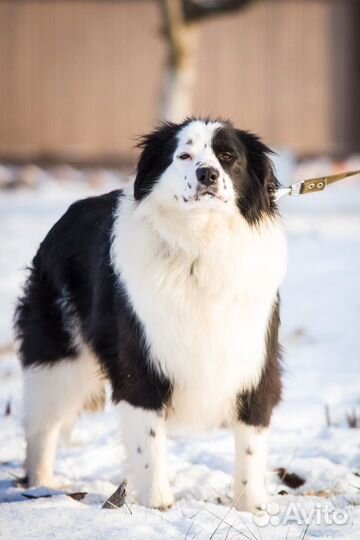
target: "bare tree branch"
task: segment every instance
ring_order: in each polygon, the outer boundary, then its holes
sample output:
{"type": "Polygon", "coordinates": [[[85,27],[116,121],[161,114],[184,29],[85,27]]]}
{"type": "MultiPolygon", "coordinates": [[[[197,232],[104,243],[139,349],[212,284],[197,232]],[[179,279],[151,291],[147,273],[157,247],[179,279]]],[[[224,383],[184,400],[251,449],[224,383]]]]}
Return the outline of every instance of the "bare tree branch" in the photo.
{"type": "Polygon", "coordinates": [[[207,0],[183,0],[183,9],[184,19],[188,22],[199,21],[205,18],[231,12],[242,9],[251,3],[253,3],[258,0],[207,0]]]}

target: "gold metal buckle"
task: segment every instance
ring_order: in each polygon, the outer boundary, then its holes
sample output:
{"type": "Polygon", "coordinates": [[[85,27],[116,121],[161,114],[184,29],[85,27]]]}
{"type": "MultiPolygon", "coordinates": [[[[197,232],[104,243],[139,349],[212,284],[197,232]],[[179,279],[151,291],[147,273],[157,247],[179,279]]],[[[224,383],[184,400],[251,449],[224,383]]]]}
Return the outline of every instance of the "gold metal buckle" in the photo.
{"type": "Polygon", "coordinates": [[[282,186],[276,191],[275,196],[276,201],[285,195],[295,196],[299,195],[306,194],[323,191],[326,187],[328,185],[344,179],[355,175],[360,174],[360,170],[356,170],[333,175],[309,179],[296,182],[287,187],[286,186],[282,186]]]}

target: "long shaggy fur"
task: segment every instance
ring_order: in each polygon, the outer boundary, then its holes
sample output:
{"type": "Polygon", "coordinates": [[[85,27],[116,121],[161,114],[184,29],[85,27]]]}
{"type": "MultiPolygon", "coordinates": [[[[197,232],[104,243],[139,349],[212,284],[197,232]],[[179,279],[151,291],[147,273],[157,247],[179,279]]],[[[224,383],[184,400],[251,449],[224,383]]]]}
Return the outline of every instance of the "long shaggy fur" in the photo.
{"type": "Polygon", "coordinates": [[[164,124],[140,141],[141,152],[134,184],[124,191],[120,190],[74,203],[46,236],[33,261],[30,274],[16,312],[16,328],[25,376],[25,425],[27,441],[26,465],[30,484],[52,484],[56,445],[59,434],[70,426],[83,408],[94,409],[103,403],[103,386],[106,379],[111,385],[113,401],[121,405],[123,431],[129,466],[139,501],[147,505],[166,508],[173,502],[166,471],[165,433],[170,426],[196,431],[226,425],[234,429],[236,446],[235,501],[236,508],[253,510],[267,499],[264,482],[267,432],[273,407],[279,402],[281,391],[278,335],[279,321],[279,287],[285,271],[286,247],[274,196],[277,183],[268,155],[270,151],[257,136],[234,128],[229,121],[190,119],[181,124],[164,124]]]}

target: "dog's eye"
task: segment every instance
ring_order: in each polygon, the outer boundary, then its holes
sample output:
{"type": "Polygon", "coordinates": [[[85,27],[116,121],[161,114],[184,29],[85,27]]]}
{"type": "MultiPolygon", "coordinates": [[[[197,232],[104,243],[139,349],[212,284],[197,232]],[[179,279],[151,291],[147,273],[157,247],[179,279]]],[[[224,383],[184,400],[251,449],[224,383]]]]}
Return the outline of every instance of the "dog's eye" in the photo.
{"type": "Polygon", "coordinates": [[[185,152],[178,155],[178,157],[179,159],[184,160],[191,159],[191,158],[190,154],[189,154],[185,152]]]}
{"type": "Polygon", "coordinates": [[[222,161],[227,161],[231,160],[233,156],[232,155],[231,153],[227,152],[223,152],[219,155],[219,159],[222,161]]]}

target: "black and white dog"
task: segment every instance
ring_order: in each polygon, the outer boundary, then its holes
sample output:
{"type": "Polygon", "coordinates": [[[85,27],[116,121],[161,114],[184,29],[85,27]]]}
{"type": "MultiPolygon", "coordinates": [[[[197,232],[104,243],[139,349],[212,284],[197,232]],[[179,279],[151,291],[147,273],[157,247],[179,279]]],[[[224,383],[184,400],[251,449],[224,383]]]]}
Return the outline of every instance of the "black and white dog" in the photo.
{"type": "Polygon", "coordinates": [[[82,409],[95,406],[103,397],[104,381],[110,381],[113,400],[121,410],[123,435],[130,471],[140,503],[153,507],[166,508],[173,503],[166,466],[166,430],[174,424],[195,431],[228,425],[234,432],[236,453],[234,503],[237,509],[253,511],[266,502],[265,476],[268,430],[272,409],[279,402],[281,390],[278,336],[279,320],[279,286],[285,273],[286,245],[274,198],[274,191],[278,186],[268,155],[270,150],[253,134],[235,129],[230,122],[189,119],[179,125],[167,123],[143,138],[135,182],[131,187],[74,203],[50,231],[38,250],[16,316],[16,326],[24,372],[24,405],[27,446],[26,467],[30,486],[52,484],[54,459],[59,434],[69,429],[82,409]]]}

